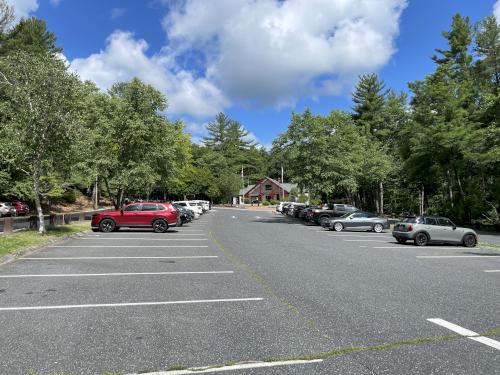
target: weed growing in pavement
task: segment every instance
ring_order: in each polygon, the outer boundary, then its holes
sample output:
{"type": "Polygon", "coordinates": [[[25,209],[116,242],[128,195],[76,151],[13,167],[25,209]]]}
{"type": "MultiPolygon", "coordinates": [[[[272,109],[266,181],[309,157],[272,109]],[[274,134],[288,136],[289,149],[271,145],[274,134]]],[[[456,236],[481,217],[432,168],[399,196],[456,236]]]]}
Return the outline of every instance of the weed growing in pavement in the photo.
{"type": "Polygon", "coordinates": [[[165,370],[168,371],[173,371],[184,370],[187,368],[184,366],[175,364],[170,366],[165,370]]]}
{"type": "Polygon", "coordinates": [[[495,248],[499,248],[500,250],[500,244],[485,242],[480,242],[479,245],[481,246],[495,248]]]}

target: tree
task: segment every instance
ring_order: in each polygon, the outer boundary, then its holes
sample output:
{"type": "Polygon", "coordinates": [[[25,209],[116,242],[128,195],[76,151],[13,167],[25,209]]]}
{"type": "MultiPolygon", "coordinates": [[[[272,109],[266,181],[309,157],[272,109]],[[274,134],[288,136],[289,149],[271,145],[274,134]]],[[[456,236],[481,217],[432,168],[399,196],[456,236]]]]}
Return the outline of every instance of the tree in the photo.
{"type": "Polygon", "coordinates": [[[9,5],[5,0],[0,0],[0,35],[3,35],[7,30],[11,24],[14,20],[14,10],[13,6],[9,5]]]}
{"type": "Polygon", "coordinates": [[[103,180],[109,196],[116,208],[121,207],[124,197],[128,194],[150,194],[154,189],[168,186],[189,160],[189,136],[182,132],[183,126],[180,122],[170,122],[160,114],[166,109],[166,98],[156,89],[136,78],[129,82],[123,82],[113,85],[108,94],[99,93],[89,86],[88,107],[84,112],[85,136],[83,142],[92,146],[88,150],[90,158],[82,166],[103,180]]]}
{"type": "Polygon", "coordinates": [[[78,78],[67,71],[62,61],[43,53],[37,54],[29,54],[25,52],[17,52],[3,57],[0,62],[0,70],[2,93],[5,99],[0,111],[1,120],[3,125],[0,132],[2,154],[5,162],[21,171],[31,179],[34,193],[35,203],[39,218],[39,230],[42,234],[45,230],[40,195],[42,191],[41,180],[52,172],[64,171],[71,162],[73,154],[72,142],[76,134],[76,122],[75,103],[79,101],[78,78]]]}
{"type": "Polygon", "coordinates": [[[385,88],[385,84],[379,80],[377,75],[373,73],[366,75],[359,76],[359,81],[353,94],[353,101],[356,105],[353,107],[354,113],[354,119],[357,125],[364,128],[366,134],[377,134],[377,132],[383,129],[384,123],[381,114],[385,104],[385,99],[386,93],[385,88]]]}
{"type": "Polygon", "coordinates": [[[47,30],[45,21],[32,17],[31,18],[23,19],[8,32],[3,38],[0,48],[0,55],[4,55],[18,51],[24,51],[29,54],[48,53],[53,56],[63,51],[61,47],[56,46],[56,36],[51,32],[47,30]]]}

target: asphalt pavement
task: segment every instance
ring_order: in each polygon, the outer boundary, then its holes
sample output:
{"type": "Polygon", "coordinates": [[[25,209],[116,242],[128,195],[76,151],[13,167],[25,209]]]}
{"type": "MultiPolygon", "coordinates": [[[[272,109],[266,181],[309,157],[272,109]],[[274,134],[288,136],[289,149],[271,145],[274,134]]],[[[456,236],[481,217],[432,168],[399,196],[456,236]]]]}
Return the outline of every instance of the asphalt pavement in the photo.
{"type": "Polygon", "coordinates": [[[490,248],[466,248],[455,246],[431,246],[423,248],[395,243],[389,233],[349,232],[331,232],[277,214],[231,209],[216,209],[190,224],[163,234],[132,230],[109,233],[89,233],[49,247],[0,268],[0,374],[16,375],[91,374],[143,373],[213,365],[212,371],[226,370],[235,374],[500,374],[500,251],[490,248]],[[316,360],[303,363],[301,359],[316,360]]]}

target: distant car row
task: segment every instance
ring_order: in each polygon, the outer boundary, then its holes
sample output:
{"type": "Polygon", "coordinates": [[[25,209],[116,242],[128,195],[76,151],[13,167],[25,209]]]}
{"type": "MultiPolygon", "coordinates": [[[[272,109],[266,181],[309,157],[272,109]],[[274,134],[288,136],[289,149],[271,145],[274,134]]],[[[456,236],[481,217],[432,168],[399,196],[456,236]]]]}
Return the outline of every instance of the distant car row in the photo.
{"type": "MultiPolygon", "coordinates": [[[[362,211],[351,205],[335,204],[329,207],[311,206],[294,202],[281,202],[276,209],[280,214],[301,218],[306,221],[321,225],[323,228],[339,232],[345,229],[368,230],[380,233],[390,228],[390,224],[387,218],[381,217],[371,213],[362,211]]],[[[478,235],[474,230],[456,226],[450,219],[440,216],[423,215],[417,216],[405,217],[402,221],[395,224],[392,233],[398,243],[404,244],[408,241],[413,241],[416,246],[423,246],[430,244],[447,243],[473,247],[478,244],[478,235]]]]}
{"type": "Polygon", "coordinates": [[[155,232],[160,233],[166,232],[169,228],[179,226],[198,218],[210,209],[210,205],[208,201],[195,200],[197,201],[159,202],[147,202],[133,203],[126,205],[119,210],[97,213],[92,216],[91,227],[93,231],[110,232],[116,231],[123,227],[132,228],[152,228],[155,232]]]}
{"type": "Polygon", "coordinates": [[[29,208],[26,204],[19,201],[14,201],[10,203],[4,202],[0,202],[0,217],[7,216],[15,216],[28,215],[29,213],[29,208]]]}

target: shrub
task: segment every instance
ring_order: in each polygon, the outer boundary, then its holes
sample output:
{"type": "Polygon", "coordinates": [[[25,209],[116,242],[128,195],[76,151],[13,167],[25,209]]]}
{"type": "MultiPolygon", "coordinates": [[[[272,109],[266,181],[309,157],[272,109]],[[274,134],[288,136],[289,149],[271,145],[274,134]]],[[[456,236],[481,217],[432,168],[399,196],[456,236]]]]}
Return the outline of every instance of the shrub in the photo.
{"type": "Polygon", "coordinates": [[[268,201],[264,201],[262,204],[265,206],[269,206],[270,204],[270,202],[268,201]]]}
{"type": "Polygon", "coordinates": [[[70,189],[65,191],[62,197],[62,199],[66,202],[71,204],[75,203],[77,198],[77,194],[75,190],[74,189],[70,189]]]}

